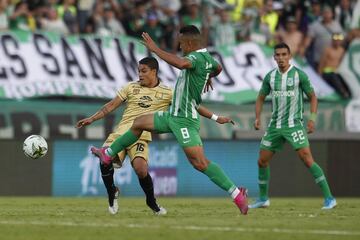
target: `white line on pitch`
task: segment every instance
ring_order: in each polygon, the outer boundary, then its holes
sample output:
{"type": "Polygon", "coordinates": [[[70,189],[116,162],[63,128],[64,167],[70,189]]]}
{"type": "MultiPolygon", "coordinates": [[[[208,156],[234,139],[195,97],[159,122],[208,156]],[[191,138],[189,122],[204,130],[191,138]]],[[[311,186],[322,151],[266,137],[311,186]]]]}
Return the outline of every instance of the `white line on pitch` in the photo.
{"type": "Polygon", "coordinates": [[[50,225],[61,226],[91,227],[115,227],[138,228],[160,228],[164,227],[172,229],[181,230],[204,231],[232,232],[257,232],[270,233],[268,232],[277,233],[300,234],[328,235],[332,235],[355,236],[360,236],[360,231],[335,230],[305,229],[301,230],[297,229],[271,228],[253,228],[231,227],[219,227],[197,226],[162,226],[158,225],[136,224],[121,224],[107,223],[106,225],[102,224],[94,223],[82,222],[73,222],[69,221],[65,222],[54,222],[32,221],[0,221],[0,225],[37,225],[46,226],[50,225]]]}

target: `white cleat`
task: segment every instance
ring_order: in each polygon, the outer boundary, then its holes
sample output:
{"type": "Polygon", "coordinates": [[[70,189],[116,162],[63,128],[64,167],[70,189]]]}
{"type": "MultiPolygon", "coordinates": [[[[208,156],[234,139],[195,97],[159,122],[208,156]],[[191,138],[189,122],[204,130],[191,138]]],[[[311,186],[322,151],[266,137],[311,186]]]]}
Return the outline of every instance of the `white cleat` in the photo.
{"type": "Polygon", "coordinates": [[[256,203],[251,204],[248,206],[250,209],[261,208],[266,208],[270,206],[270,200],[268,199],[264,201],[263,201],[259,199],[258,199],[254,202],[256,203]]]}
{"type": "Polygon", "coordinates": [[[116,190],[114,194],[113,205],[111,206],[109,205],[108,209],[109,213],[113,215],[117,214],[119,208],[118,203],[119,190],[116,186],[116,190]]]}
{"type": "Polygon", "coordinates": [[[158,211],[153,211],[154,213],[154,215],[160,215],[158,216],[162,215],[166,215],[167,214],[167,210],[164,208],[160,206],[159,207],[160,210],[158,211]]]}

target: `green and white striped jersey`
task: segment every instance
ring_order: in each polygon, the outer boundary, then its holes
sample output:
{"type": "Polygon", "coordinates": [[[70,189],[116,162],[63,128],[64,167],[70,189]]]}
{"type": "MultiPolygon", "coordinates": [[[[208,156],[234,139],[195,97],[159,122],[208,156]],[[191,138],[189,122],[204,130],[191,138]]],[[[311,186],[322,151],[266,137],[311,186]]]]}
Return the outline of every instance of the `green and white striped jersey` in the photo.
{"type": "Polygon", "coordinates": [[[269,72],[264,79],[259,93],[265,96],[271,93],[272,97],[272,117],[268,127],[282,128],[285,127],[293,127],[298,124],[302,124],[304,107],[303,106],[303,91],[307,95],[311,94],[314,90],[307,75],[303,71],[296,67],[291,65],[285,73],[281,73],[277,68],[269,72]]]}
{"type": "Polygon", "coordinates": [[[181,71],[178,77],[173,96],[170,112],[172,116],[189,118],[194,120],[195,119],[199,120],[197,109],[202,101],[201,96],[205,86],[210,74],[216,70],[218,66],[218,64],[205,48],[190,53],[184,57],[191,61],[192,67],[190,68],[181,70],[181,71]]]}

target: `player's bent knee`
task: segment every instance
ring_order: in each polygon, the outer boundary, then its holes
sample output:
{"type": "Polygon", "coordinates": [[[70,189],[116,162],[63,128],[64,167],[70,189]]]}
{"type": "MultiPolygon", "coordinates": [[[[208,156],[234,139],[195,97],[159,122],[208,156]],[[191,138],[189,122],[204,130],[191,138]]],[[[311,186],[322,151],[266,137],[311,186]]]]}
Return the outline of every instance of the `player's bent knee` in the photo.
{"type": "Polygon", "coordinates": [[[268,161],[264,159],[261,159],[261,157],[258,161],[258,166],[262,168],[264,168],[268,166],[268,161]]]}
{"type": "Polygon", "coordinates": [[[134,167],[134,170],[138,177],[141,178],[142,178],[146,177],[148,173],[148,169],[145,167],[134,167]]]}
{"type": "Polygon", "coordinates": [[[190,162],[195,169],[199,171],[205,171],[207,169],[209,162],[208,160],[193,159],[189,159],[190,162]]]}

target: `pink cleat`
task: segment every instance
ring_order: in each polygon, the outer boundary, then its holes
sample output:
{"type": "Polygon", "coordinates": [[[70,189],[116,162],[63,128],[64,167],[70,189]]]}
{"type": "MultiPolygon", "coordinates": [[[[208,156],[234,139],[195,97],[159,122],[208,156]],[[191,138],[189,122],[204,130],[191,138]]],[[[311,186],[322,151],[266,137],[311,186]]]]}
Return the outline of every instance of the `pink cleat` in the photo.
{"type": "Polygon", "coordinates": [[[235,196],[234,202],[240,210],[241,214],[246,215],[248,211],[247,193],[247,189],[242,187],[239,188],[240,192],[236,197],[235,196]]]}
{"type": "Polygon", "coordinates": [[[91,147],[91,152],[96,156],[97,156],[102,164],[107,165],[111,164],[112,160],[112,157],[109,156],[105,154],[105,150],[109,147],[100,147],[102,148],[91,147]]]}

